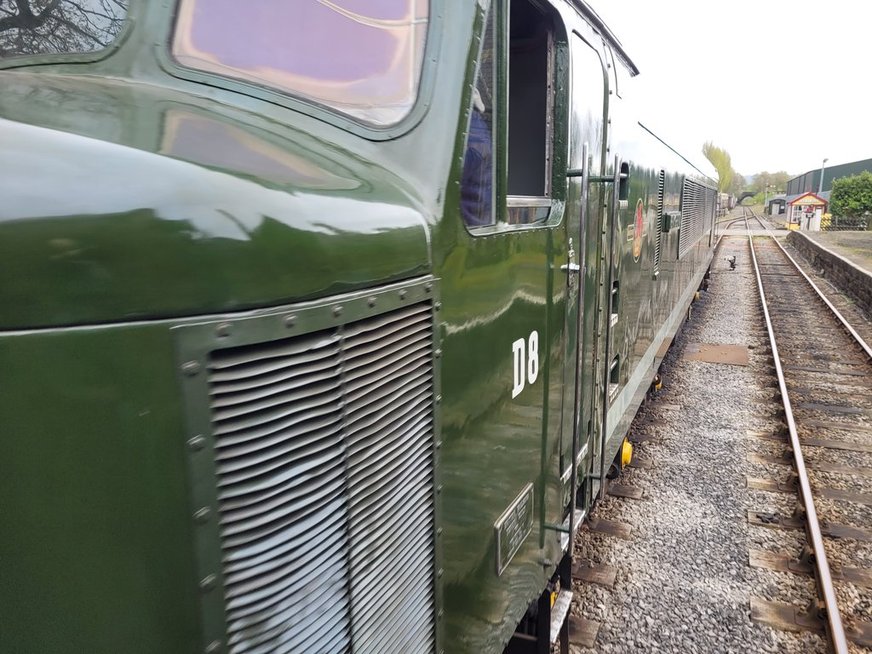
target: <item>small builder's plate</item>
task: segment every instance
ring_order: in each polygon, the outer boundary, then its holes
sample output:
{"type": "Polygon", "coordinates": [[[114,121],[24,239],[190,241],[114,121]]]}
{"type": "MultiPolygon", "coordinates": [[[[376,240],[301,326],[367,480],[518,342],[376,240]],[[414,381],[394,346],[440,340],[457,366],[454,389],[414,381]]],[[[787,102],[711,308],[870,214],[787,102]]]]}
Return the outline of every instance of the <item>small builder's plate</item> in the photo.
{"type": "Polygon", "coordinates": [[[526,538],[531,533],[533,522],[533,484],[529,482],[494,524],[496,539],[496,554],[497,576],[501,575],[526,538]]]}

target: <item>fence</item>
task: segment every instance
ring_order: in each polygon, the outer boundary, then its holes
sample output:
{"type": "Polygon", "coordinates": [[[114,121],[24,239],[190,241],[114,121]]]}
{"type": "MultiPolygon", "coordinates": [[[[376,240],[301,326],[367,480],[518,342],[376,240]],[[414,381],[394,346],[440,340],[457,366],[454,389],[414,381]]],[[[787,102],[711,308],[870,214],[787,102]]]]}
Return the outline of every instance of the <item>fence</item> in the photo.
{"type": "Polygon", "coordinates": [[[833,216],[825,213],[821,219],[821,231],[833,232],[842,231],[872,231],[872,215],[867,212],[863,215],[859,216],[833,216]]]}

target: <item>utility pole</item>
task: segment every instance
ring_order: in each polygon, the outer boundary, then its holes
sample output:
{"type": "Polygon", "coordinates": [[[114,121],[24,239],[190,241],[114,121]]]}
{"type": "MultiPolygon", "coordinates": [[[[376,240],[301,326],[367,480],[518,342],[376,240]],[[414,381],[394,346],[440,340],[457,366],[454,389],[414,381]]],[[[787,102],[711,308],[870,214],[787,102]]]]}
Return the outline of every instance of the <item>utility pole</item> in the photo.
{"type": "Polygon", "coordinates": [[[828,158],[824,158],[822,164],[820,178],[819,182],[818,195],[822,194],[824,175],[825,168],[828,158]]]}

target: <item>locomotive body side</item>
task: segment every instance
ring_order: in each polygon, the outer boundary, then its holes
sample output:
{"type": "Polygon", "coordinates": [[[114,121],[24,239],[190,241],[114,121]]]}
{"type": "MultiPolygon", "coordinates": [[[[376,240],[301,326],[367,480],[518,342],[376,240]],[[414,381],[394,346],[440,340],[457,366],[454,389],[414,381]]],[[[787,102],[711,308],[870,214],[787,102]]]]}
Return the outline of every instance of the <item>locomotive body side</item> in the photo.
{"type": "MultiPolygon", "coordinates": [[[[640,124],[631,98],[633,66],[609,32],[582,3],[549,5],[517,2],[510,9],[499,3],[491,7],[497,63],[493,219],[489,224],[466,224],[462,202],[448,195],[444,221],[434,234],[435,261],[443,292],[443,455],[447,625],[457,652],[500,651],[509,636],[515,648],[549,636],[533,615],[549,605],[561,571],[568,570],[568,538],[592,506],[613,460],[618,457],[630,423],[708,267],[712,255],[714,205],[711,179],[640,124]],[[537,151],[516,136],[513,120],[526,121],[528,106],[512,96],[512,85],[549,96],[544,146],[537,151]],[[525,155],[550,153],[550,185],[536,197],[513,196],[513,167],[527,168],[512,155],[513,146],[525,155]],[[512,73],[513,63],[528,74],[531,64],[512,60],[516,48],[526,57],[536,57],[536,29],[549,35],[549,78],[512,73]],[[546,218],[528,223],[517,220],[517,207],[546,205],[546,218]],[[517,535],[521,545],[507,552],[501,545],[507,535],[517,535]],[[521,632],[511,632],[526,612],[521,632]],[[536,374],[531,374],[531,351],[536,358],[536,374]],[[536,8],[526,13],[516,9],[522,4],[536,8]]],[[[485,96],[491,72],[479,64],[473,95],[485,96]]],[[[469,123],[471,144],[478,97],[471,97],[469,123]]],[[[479,61],[489,61],[487,25],[479,61]]],[[[456,164],[465,163],[459,148],[456,164]]]]}
{"type": "Polygon", "coordinates": [[[613,75],[617,90],[611,99],[610,116],[613,128],[610,147],[624,157],[630,171],[630,182],[626,206],[622,208],[616,229],[615,274],[619,281],[619,309],[612,312],[615,325],[610,350],[618,360],[617,384],[610,394],[607,438],[610,453],[615,456],[634,416],[659,367],[665,352],[682,322],[710,264],[716,236],[716,184],[712,178],[714,171],[706,164],[689,161],[644,125],[644,99],[636,97],[632,82],[625,67],[616,66],[613,75]]]}

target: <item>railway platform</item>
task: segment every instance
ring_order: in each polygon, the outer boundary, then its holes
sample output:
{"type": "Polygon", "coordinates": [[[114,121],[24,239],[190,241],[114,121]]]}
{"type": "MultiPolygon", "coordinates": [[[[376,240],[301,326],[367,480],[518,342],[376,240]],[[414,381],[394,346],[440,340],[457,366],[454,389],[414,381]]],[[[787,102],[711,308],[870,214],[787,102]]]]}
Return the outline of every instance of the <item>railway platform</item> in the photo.
{"type": "Polygon", "coordinates": [[[872,316],[872,232],[791,232],[785,241],[817,270],[821,271],[826,279],[839,288],[856,303],[867,315],[872,316]]]}
{"type": "Polygon", "coordinates": [[[843,232],[794,232],[795,236],[791,240],[803,236],[811,240],[830,251],[845,258],[872,275],[872,231],[847,231],[843,232]]]}

